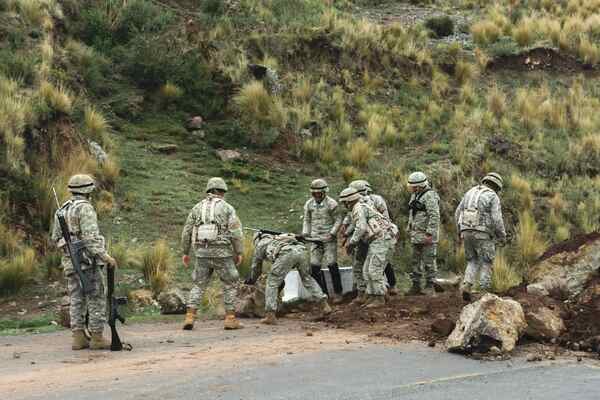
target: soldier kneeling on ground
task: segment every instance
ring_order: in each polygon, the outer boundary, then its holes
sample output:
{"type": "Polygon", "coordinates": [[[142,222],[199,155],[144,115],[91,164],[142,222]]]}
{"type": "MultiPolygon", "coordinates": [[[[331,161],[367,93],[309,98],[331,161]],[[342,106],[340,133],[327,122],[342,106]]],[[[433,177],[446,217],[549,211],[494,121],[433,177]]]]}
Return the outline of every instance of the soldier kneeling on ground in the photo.
{"type": "Polygon", "coordinates": [[[284,282],[285,276],[295,267],[301,278],[302,283],[312,297],[318,300],[322,314],[328,314],[332,311],[327,301],[327,296],[323,292],[318,284],[311,275],[308,261],[306,255],[306,247],[292,235],[276,235],[262,234],[260,232],[255,234],[254,239],[255,251],[253,256],[250,277],[244,282],[249,285],[254,284],[262,272],[262,264],[264,260],[272,261],[272,266],[267,278],[265,293],[265,316],[260,323],[272,325],[277,323],[276,315],[279,287],[284,282]]]}

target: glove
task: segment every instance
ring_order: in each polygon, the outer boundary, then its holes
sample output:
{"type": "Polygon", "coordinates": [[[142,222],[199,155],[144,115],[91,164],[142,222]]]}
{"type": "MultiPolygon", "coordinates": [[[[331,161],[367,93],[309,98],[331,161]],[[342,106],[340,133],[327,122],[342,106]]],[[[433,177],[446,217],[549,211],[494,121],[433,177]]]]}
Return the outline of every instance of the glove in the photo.
{"type": "Polygon", "coordinates": [[[244,284],[249,285],[254,285],[256,282],[256,278],[253,278],[251,275],[244,280],[244,284]]]}
{"type": "Polygon", "coordinates": [[[107,254],[106,254],[104,258],[104,260],[108,266],[108,267],[112,268],[116,268],[118,267],[117,262],[114,258],[107,254]]]}

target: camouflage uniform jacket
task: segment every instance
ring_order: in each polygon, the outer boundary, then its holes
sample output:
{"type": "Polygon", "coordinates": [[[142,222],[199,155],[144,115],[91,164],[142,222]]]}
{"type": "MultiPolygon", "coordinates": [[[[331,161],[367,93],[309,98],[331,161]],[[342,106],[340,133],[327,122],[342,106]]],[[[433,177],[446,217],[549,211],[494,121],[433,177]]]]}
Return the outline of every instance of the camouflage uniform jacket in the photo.
{"type": "MultiPolygon", "coordinates": [[[[72,239],[83,240],[85,244],[85,250],[83,254],[82,269],[86,270],[96,265],[104,264],[107,256],[107,252],[105,246],[105,239],[100,233],[98,225],[97,215],[93,206],[85,196],[75,195],[60,208],[65,210],[65,218],[71,234],[72,239]]],[[[58,213],[60,210],[55,213],[51,237],[56,246],[62,249],[65,244],[58,219],[58,213]]],[[[74,271],[69,256],[65,253],[63,256],[63,266],[65,275],[71,275],[74,271]]]]}
{"type": "Polygon", "coordinates": [[[182,234],[181,242],[183,254],[189,255],[191,249],[193,248],[197,257],[218,258],[236,256],[242,254],[243,250],[242,231],[242,226],[234,208],[222,198],[213,194],[209,194],[206,198],[201,201],[194,206],[188,216],[183,229],[182,234]],[[206,212],[212,215],[212,221],[205,220],[206,224],[215,223],[218,228],[218,234],[215,240],[207,243],[200,243],[194,236],[199,226],[203,225],[202,216],[203,209],[209,210],[206,212]]]}
{"type": "Polygon", "coordinates": [[[304,214],[302,234],[305,236],[310,236],[317,239],[324,239],[328,234],[336,236],[341,224],[341,216],[338,210],[338,203],[329,196],[327,196],[319,203],[313,198],[309,199],[305,204],[304,209],[304,214]]]}
{"type": "Polygon", "coordinates": [[[349,245],[356,245],[361,241],[366,243],[370,243],[375,240],[382,239],[388,239],[395,238],[398,232],[397,226],[379,212],[371,205],[369,201],[358,201],[354,206],[350,214],[351,223],[354,227],[352,234],[349,240],[349,245]]]}
{"type": "Polygon", "coordinates": [[[370,199],[376,210],[381,214],[387,218],[390,219],[390,217],[386,201],[385,200],[382,196],[375,194],[370,194],[366,196],[365,197],[370,199]]]}
{"type": "Polygon", "coordinates": [[[506,238],[506,234],[502,214],[500,200],[498,196],[492,189],[488,188],[484,185],[479,185],[470,189],[464,196],[455,212],[455,220],[460,233],[467,230],[478,232],[482,234],[482,238],[488,237],[494,239],[503,240],[506,238]],[[476,196],[479,191],[482,191],[477,202],[476,206],[479,211],[479,219],[478,226],[473,229],[467,228],[461,224],[462,214],[467,207],[473,196],[476,196]]]}
{"type": "MultiPolygon", "coordinates": [[[[370,205],[372,207],[386,218],[391,221],[386,203],[382,196],[372,194],[363,196],[360,201],[370,205]]],[[[344,237],[350,237],[354,231],[354,226],[352,222],[351,215],[351,211],[346,213],[341,224],[344,228],[344,237]]]]}
{"type": "Polygon", "coordinates": [[[417,244],[424,243],[427,235],[431,235],[433,243],[438,243],[440,221],[439,196],[433,189],[428,188],[424,191],[411,194],[409,205],[410,210],[409,212],[408,231],[410,235],[411,242],[417,244]]]}
{"type": "Polygon", "coordinates": [[[289,249],[294,248],[300,249],[302,252],[306,252],[306,248],[301,242],[297,241],[293,235],[284,235],[272,236],[267,236],[261,239],[256,246],[253,256],[251,266],[251,277],[258,277],[262,272],[262,265],[263,261],[267,260],[273,263],[281,253],[289,249]]]}

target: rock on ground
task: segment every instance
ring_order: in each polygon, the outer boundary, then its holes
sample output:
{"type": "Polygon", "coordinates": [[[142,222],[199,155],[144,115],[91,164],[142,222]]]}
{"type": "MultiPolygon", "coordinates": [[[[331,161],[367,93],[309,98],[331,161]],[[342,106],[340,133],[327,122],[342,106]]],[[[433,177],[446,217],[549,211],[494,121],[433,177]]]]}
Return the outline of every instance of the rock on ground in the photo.
{"type": "Polygon", "coordinates": [[[128,292],[128,296],[130,303],[136,307],[143,307],[148,306],[153,304],[154,302],[152,291],[145,289],[139,289],[128,292]]]}
{"type": "Polygon", "coordinates": [[[173,289],[161,293],[158,297],[158,301],[162,314],[185,314],[186,310],[186,304],[185,297],[183,293],[180,289],[173,289]]]}
{"type": "Polygon", "coordinates": [[[241,158],[243,156],[238,151],[232,150],[219,150],[216,152],[219,158],[224,162],[236,160],[241,158]]]}
{"type": "Polygon", "coordinates": [[[178,151],[178,146],[174,144],[164,144],[162,145],[156,145],[154,146],[154,150],[159,153],[166,154],[172,154],[178,151]]]}
{"type": "Polygon", "coordinates": [[[504,352],[509,352],[513,350],[518,340],[525,330],[527,326],[522,306],[518,302],[511,299],[503,299],[493,294],[485,294],[480,300],[464,307],[454,330],[447,339],[446,345],[449,352],[487,352],[493,345],[499,348],[504,352]]]}
{"type": "Polygon", "coordinates": [[[187,122],[186,127],[189,131],[193,131],[201,129],[203,127],[204,121],[202,117],[200,116],[195,116],[190,118],[187,122]]]}
{"type": "Polygon", "coordinates": [[[525,333],[532,338],[540,340],[550,339],[559,337],[566,329],[563,319],[559,316],[557,312],[547,307],[541,307],[535,310],[528,310],[525,314],[527,325],[525,333]]]}

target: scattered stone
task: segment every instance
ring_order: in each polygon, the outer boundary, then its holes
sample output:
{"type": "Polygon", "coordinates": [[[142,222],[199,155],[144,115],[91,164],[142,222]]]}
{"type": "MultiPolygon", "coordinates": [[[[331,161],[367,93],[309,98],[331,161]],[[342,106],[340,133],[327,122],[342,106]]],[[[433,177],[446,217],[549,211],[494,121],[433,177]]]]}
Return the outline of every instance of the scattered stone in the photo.
{"type": "Polygon", "coordinates": [[[224,162],[233,161],[241,158],[242,156],[240,152],[233,150],[217,150],[216,152],[219,158],[224,162]]]}
{"type": "Polygon", "coordinates": [[[202,128],[204,124],[204,119],[200,116],[194,116],[187,120],[186,128],[190,131],[196,131],[202,128]]]}
{"type": "Polygon", "coordinates": [[[185,297],[183,293],[180,289],[173,289],[161,293],[158,297],[158,303],[162,314],[185,314],[186,310],[186,304],[185,297]]]}
{"type": "Polygon", "coordinates": [[[101,146],[100,144],[94,141],[88,140],[88,143],[90,152],[94,157],[99,164],[104,164],[108,159],[108,155],[101,146]]]}
{"type": "Polygon", "coordinates": [[[307,333],[306,331],[306,336],[311,337],[313,336],[313,333],[309,331],[307,333]]]}
{"type": "Polygon", "coordinates": [[[449,352],[487,352],[493,346],[499,347],[504,352],[509,352],[513,350],[518,340],[524,332],[527,325],[522,307],[519,303],[511,299],[503,299],[493,294],[487,293],[479,300],[464,307],[454,330],[447,339],[446,345],[449,352]]]}
{"type": "Polygon", "coordinates": [[[578,356],[577,359],[578,362],[581,362],[582,361],[582,357],[580,356],[578,356]]]}
{"type": "Polygon", "coordinates": [[[579,351],[580,349],[580,344],[576,342],[577,343],[573,343],[571,347],[573,351],[579,351]]]}
{"type": "Polygon", "coordinates": [[[542,357],[538,354],[535,354],[532,353],[528,354],[527,359],[526,357],[527,362],[535,362],[542,361],[542,357]]]}
{"type": "Polygon", "coordinates": [[[436,346],[436,342],[433,340],[432,340],[428,342],[428,346],[432,348],[434,348],[436,346]]]}
{"type": "Polygon", "coordinates": [[[167,343],[171,344],[176,342],[172,339],[167,339],[166,342],[167,343]]]}
{"type": "Polygon", "coordinates": [[[153,146],[153,148],[156,152],[164,154],[172,154],[178,151],[178,146],[174,144],[165,144],[163,145],[157,145],[153,146]]]}
{"type": "Polygon", "coordinates": [[[136,290],[128,292],[128,297],[131,304],[136,307],[143,307],[151,305],[154,303],[153,295],[151,291],[147,289],[140,289],[136,290]]]}
{"type": "Polygon", "coordinates": [[[456,326],[455,322],[449,319],[443,318],[439,318],[434,320],[431,326],[431,331],[439,335],[446,337],[450,335],[456,326]]]}
{"type": "Polygon", "coordinates": [[[454,276],[450,278],[436,278],[433,283],[443,289],[443,291],[454,291],[458,290],[459,287],[461,282],[461,277],[459,276],[454,276]]]}
{"type": "Polygon", "coordinates": [[[493,355],[499,355],[503,352],[496,346],[491,346],[489,350],[489,353],[493,355]]]}
{"type": "Polygon", "coordinates": [[[555,339],[561,335],[566,329],[564,322],[557,312],[552,310],[547,307],[541,307],[536,310],[528,310],[525,315],[527,323],[527,328],[525,332],[528,336],[538,340],[555,339]]]}

